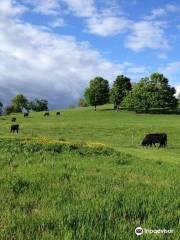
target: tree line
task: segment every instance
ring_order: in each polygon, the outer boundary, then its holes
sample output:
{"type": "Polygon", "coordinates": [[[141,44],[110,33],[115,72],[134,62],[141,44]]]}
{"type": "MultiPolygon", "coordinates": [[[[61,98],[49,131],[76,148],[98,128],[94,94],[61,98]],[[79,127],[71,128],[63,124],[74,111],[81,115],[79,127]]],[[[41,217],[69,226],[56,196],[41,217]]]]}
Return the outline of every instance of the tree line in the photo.
{"type": "Polygon", "coordinates": [[[30,111],[37,111],[35,112],[43,111],[47,111],[48,109],[48,101],[44,99],[39,99],[37,98],[31,101],[30,101],[22,94],[17,94],[16,96],[12,98],[10,105],[3,107],[3,103],[1,101],[0,104],[0,111],[1,115],[4,111],[6,113],[4,114],[19,113],[25,110],[25,111],[29,112],[30,111]]]}
{"type": "MultiPolygon", "coordinates": [[[[102,105],[108,103],[112,103],[117,111],[121,108],[122,109],[134,110],[141,109],[145,112],[148,113],[150,109],[177,109],[178,105],[179,99],[175,97],[176,89],[169,84],[169,80],[162,74],[158,73],[154,73],[149,77],[141,78],[139,82],[133,83],[131,79],[123,75],[118,75],[113,83],[111,89],[108,80],[101,77],[96,77],[89,82],[89,86],[85,89],[84,94],[84,98],[81,98],[78,105],[84,107],[89,106],[94,106],[95,112],[98,105],[102,105]]],[[[31,101],[28,100],[27,97],[22,94],[18,94],[12,98],[10,105],[3,107],[3,105],[0,101],[0,113],[5,112],[6,114],[22,112],[23,110],[30,111],[36,111],[36,112],[48,110],[48,101],[45,99],[39,99],[37,98],[31,101]]]]}
{"type": "Polygon", "coordinates": [[[154,73],[149,77],[145,77],[140,79],[140,81],[136,83],[132,83],[131,79],[123,75],[117,76],[111,88],[110,88],[108,80],[101,77],[97,77],[92,80],[90,80],[89,85],[84,92],[84,98],[80,99],[79,104],[81,106],[94,106],[95,112],[98,105],[102,105],[108,103],[113,103],[114,107],[117,111],[121,108],[132,110],[142,109],[146,114],[151,109],[177,109],[179,100],[175,97],[176,89],[169,84],[169,80],[162,74],[158,73],[154,73]]]}

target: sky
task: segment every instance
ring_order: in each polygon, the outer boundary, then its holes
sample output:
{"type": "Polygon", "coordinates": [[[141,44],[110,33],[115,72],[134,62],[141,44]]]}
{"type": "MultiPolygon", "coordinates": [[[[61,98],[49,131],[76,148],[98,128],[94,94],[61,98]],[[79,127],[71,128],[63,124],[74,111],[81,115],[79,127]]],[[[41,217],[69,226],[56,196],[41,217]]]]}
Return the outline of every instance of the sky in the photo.
{"type": "Polygon", "coordinates": [[[79,98],[83,96],[83,91],[87,87],[90,80],[97,76],[101,76],[108,80],[111,85],[117,75],[123,74],[131,78],[132,82],[136,82],[142,77],[149,76],[154,72],[162,72],[169,80],[171,85],[177,88],[177,93],[180,93],[180,0],[169,1],[167,0],[122,0],[0,0],[0,99],[4,104],[8,104],[11,98],[17,94],[22,93],[30,99],[37,98],[47,99],[51,109],[58,109],[76,104],[79,98]]]}

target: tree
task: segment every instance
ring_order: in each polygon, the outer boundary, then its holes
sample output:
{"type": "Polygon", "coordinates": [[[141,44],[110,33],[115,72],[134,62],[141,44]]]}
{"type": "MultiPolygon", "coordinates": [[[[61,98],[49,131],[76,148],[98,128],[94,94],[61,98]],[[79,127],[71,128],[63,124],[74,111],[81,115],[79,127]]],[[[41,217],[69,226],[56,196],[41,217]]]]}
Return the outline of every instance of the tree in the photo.
{"type": "Polygon", "coordinates": [[[109,100],[109,85],[108,81],[104,79],[101,77],[96,77],[96,78],[90,81],[89,86],[85,91],[84,95],[85,99],[89,105],[94,106],[96,112],[96,109],[97,105],[101,105],[106,104],[109,100]]]}
{"type": "Polygon", "coordinates": [[[152,103],[151,101],[153,97],[153,93],[151,87],[151,85],[148,78],[142,78],[139,83],[135,85],[131,93],[129,95],[128,93],[127,100],[125,97],[125,102],[131,106],[127,106],[131,108],[144,109],[146,113],[149,109],[150,108],[152,103]]]}
{"type": "Polygon", "coordinates": [[[32,109],[32,110],[37,112],[40,111],[47,111],[48,109],[48,101],[44,99],[38,99],[36,98],[35,100],[30,102],[29,105],[30,109],[32,109]]]}
{"type": "Polygon", "coordinates": [[[5,108],[5,113],[8,115],[14,112],[15,112],[14,107],[11,105],[7,106],[5,108]]]}
{"type": "Polygon", "coordinates": [[[12,99],[11,104],[14,109],[14,112],[22,112],[23,108],[24,108],[26,109],[28,102],[27,98],[22,94],[19,94],[17,95],[12,99]]]}
{"type": "Polygon", "coordinates": [[[168,80],[163,74],[155,73],[153,75],[152,73],[150,80],[154,94],[153,104],[152,104],[154,108],[158,107],[163,108],[177,108],[178,104],[177,98],[175,97],[176,91],[177,90],[173,87],[169,85],[169,81],[168,80]]]}
{"type": "Polygon", "coordinates": [[[78,106],[81,107],[87,107],[88,105],[88,104],[84,98],[80,98],[79,101],[78,106]]]}
{"type": "Polygon", "coordinates": [[[127,77],[123,75],[119,75],[121,76],[117,76],[117,77],[113,84],[111,91],[111,101],[112,101],[114,105],[118,112],[119,108],[119,107],[123,99],[132,88],[131,85],[131,80],[127,77]]]}
{"type": "Polygon", "coordinates": [[[2,114],[3,110],[3,104],[4,103],[0,102],[0,114],[2,114]]]}
{"type": "Polygon", "coordinates": [[[176,91],[175,88],[170,86],[168,82],[168,80],[163,74],[157,73],[153,73],[150,78],[142,78],[139,83],[138,83],[134,86],[132,90],[125,98],[122,103],[123,106],[129,108],[137,108],[144,109],[146,113],[147,112],[148,112],[150,108],[177,108],[178,104],[178,101],[175,96],[176,91]]]}

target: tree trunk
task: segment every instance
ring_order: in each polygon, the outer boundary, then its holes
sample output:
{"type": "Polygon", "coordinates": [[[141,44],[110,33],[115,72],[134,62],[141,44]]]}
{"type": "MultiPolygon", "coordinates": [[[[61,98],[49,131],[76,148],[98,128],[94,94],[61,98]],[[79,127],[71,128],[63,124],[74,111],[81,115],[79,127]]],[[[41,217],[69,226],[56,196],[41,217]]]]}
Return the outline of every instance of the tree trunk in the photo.
{"type": "Polygon", "coordinates": [[[94,111],[96,111],[96,105],[93,107],[95,107],[94,111]]]}
{"type": "Polygon", "coordinates": [[[149,109],[147,106],[145,109],[145,113],[148,113],[149,109]]]}

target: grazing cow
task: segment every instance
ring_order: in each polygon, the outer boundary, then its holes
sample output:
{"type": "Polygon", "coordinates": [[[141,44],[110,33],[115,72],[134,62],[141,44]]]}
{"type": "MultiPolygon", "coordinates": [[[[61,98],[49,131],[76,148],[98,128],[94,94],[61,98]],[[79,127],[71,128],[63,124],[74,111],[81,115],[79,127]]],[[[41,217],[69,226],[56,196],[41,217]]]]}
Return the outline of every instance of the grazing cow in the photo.
{"type": "Polygon", "coordinates": [[[44,115],[44,116],[48,116],[46,117],[50,116],[50,113],[49,112],[45,112],[44,115]]]}
{"type": "Polygon", "coordinates": [[[150,134],[146,135],[144,139],[143,140],[141,145],[144,146],[148,146],[152,147],[152,145],[156,146],[156,143],[159,143],[159,147],[166,147],[167,143],[167,134],[165,133],[157,133],[153,134],[150,134]]]}
{"type": "Polygon", "coordinates": [[[24,113],[24,117],[28,117],[29,115],[29,113],[24,113]]]}
{"type": "Polygon", "coordinates": [[[14,117],[12,117],[11,121],[14,122],[16,122],[16,118],[14,117]]]}
{"type": "Polygon", "coordinates": [[[60,112],[58,112],[57,111],[56,116],[60,116],[60,112]]]}
{"type": "Polygon", "coordinates": [[[19,124],[14,124],[16,125],[11,125],[11,126],[10,132],[14,132],[12,133],[17,132],[18,134],[19,130],[19,124]]]}

